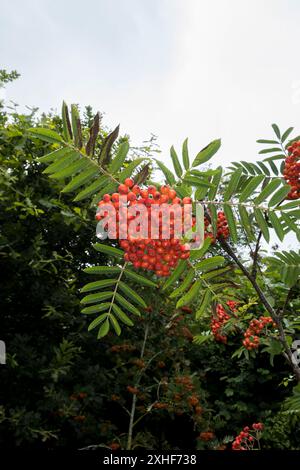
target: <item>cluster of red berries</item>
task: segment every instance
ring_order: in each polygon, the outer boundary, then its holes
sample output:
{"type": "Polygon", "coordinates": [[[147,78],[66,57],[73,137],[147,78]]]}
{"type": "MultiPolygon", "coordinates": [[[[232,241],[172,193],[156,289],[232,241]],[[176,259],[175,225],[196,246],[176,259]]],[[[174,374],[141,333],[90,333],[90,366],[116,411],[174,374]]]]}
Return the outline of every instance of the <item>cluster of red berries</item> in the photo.
{"type": "Polygon", "coordinates": [[[237,302],[235,301],[230,300],[226,302],[227,306],[229,307],[232,312],[236,312],[237,310],[237,302]]]}
{"type": "Polygon", "coordinates": [[[258,319],[252,319],[249,325],[249,326],[244,334],[245,339],[243,340],[243,344],[246,349],[250,350],[255,349],[259,347],[260,340],[258,335],[259,335],[264,328],[268,325],[275,327],[276,325],[272,318],[270,317],[266,317],[262,316],[258,319]]]}
{"type": "Polygon", "coordinates": [[[291,145],[287,149],[289,153],[288,157],[285,160],[285,164],[283,173],[285,181],[291,186],[291,190],[288,194],[287,198],[292,200],[300,198],[300,141],[296,141],[291,145]]]}
{"type": "Polygon", "coordinates": [[[108,445],[108,446],[112,451],[116,451],[116,450],[120,449],[120,444],[116,442],[113,442],[108,445]]]}
{"type": "Polygon", "coordinates": [[[141,369],[145,368],[145,364],[146,365],[144,361],[141,359],[140,359],[136,358],[138,359],[133,359],[132,362],[134,365],[140,369],[141,369]]]}
{"type": "Polygon", "coordinates": [[[217,215],[217,225],[216,238],[214,236],[212,230],[211,223],[206,216],[204,220],[205,226],[205,232],[204,237],[207,238],[211,238],[213,244],[214,242],[215,244],[216,239],[221,238],[227,239],[229,236],[229,230],[227,220],[223,211],[219,211],[217,215]]]}
{"type": "Polygon", "coordinates": [[[110,352],[114,352],[118,353],[123,352],[131,352],[136,350],[136,347],[132,345],[125,343],[124,344],[114,345],[110,348],[110,352]]]}
{"type": "Polygon", "coordinates": [[[183,376],[177,376],[175,379],[175,383],[178,385],[182,385],[184,390],[187,391],[193,391],[195,387],[194,386],[192,379],[190,376],[185,375],[183,376]]]}
{"type": "Polygon", "coordinates": [[[111,396],[111,400],[114,401],[118,401],[122,398],[120,396],[116,394],[112,394],[111,396]]]}
{"type": "Polygon", "coordinates": [[[203,409],[200,404],[200,397],[197,395],[195,386],[193,382],[192,377],[187,375],[179,376],[175,377],[176,391],[172,397],[172,401],[176,403],[176,409],[178,404],[183,404],[188,406],[189,410],[191,410],[195,416],[199,416],[203,413],[203,409]]]}
{"type": "Polygon", "coordinates": [[[248,450],[253,450],[256,442],[258,442],[260,437],[260,433],[263,429],[263,424],[259,422],[260,423],[255,423],[250,427],[247,426],[241,431],[232,444],[232,449],[235,450],[239,450],[243,451],[248,450]]]}
{"type": "MultiPolygon", "coordinates": [[[[165,204],[182,206],[193,203],[190,197],[185,197],[181,199],[177,196],[176,191],[167,186],[162,186],[159,191],[154,185],[144,189],[136,185],[132,179],[127,178],[123,184],[119,185],[117,193],[109,194],[105,194],[98,205],[100,207],[105,204],[112,205],[116,210],[116,220],[119,221],[120,209],[120,196],[126,196],[127,204],[121,208],[127,211],[127,226],[123,227],[116,227],[116,237],[119,238],[119,233],[121,228],[128,234],[128,229],[129,223],[137,217],[128,212],[129,208],[136,205],[143,205],[147,208],[148,216],[148,238],[128,236],[127,239],[120,240],[120,246],[125,250],[124,259],[133,263],[135,268],[141,268],[155,272],[157,276],[169,276],[171,269],[175,267],[180,259],[187,259],[191,255],[188,246],[182,243],[180,239],[176,238],[174,227],[180,215],[176,215],[176,211],[170,213],[170,217],[166,218],[160,211],[156,220],[151,220],[151,207],[154,203],[158,205],[165,204]],[[163,223],[169,223],[170,236],[167,240],[163,238],[163,223]],[[151,225],[155,224],[159,234],[158,239],[151,239],[151,225]]],[[[183,217],[188,218],[191,225],[195,225],[195,219],[192,215],[184,214],[181,210],[180,217],[180,222],[183,223],[183,217]]],[[[110,215],[107,213],[102,214],[96,213],[96,219],[100,220],[104,217],[110,215]]],[[[136,231],[139,232],[139,226],[136,231]]]]}
{"type": "Polygon", "coordinates": [[[156,402],[153,404],[153,408],[156,409],[167,409],[168,407],[168,403],[160,402],[156,402]]]}
{"type": "MultiPolygon", "coordinates": [[[[227,343],[227,336],[226,336],[221,333],[220,332],[225,324],[230,318],[230,315],[225,311],[224,307],[220,304],[218,304],[216,308],[216,314],[212,317],[211,322],[211,330],[213,335],[216,340],[225,344],[227,343]]],[[[237,302],[233,301],[227,301],[226,303],[229,308],[232,312],[236,312],[236,308],[237,302]]]]}

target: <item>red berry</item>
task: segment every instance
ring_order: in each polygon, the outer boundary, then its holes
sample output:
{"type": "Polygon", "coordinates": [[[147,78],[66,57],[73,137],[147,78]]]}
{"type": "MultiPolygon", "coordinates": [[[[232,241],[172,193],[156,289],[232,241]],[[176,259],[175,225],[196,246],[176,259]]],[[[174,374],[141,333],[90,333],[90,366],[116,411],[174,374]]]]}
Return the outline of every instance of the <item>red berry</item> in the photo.
{"type": "Polygon", "coordinates": [[[172,204],[180,204],[181,203],[181,199],[179,197],[175,197],[172,202],[174,203],[172,204]]]}
{"type": "Polygon", "coordinates": [[[182,199],[182,203],[185,204],[190,204],[192,203],[192,199],[189,197],[185,197],[182,199]]]}
{"type": "Polygon", "coordinates": [[[124,183],[128,188],[132,188],[134,185],[134,181],[132,179],[128,178],[126,178],[124,182],[124,183]]]}
{"type": "Polygon", "coordinates": [[[140,194],[140,187],[138,185],[134,185],[132,188],[132,192],[136,194],[140,194]]]}
{"type": "Polygon", "coordinates": [[[141,190],[140,193],[142,198],[147,199],[148,197],[148,191],[146,190],[141,190]]]}
{"type": "Polygon", "coordinates": [[[154,195],[156,192],[156,187],[151,185],[148,187],[148,193],[152,195],[154,195]]]}
{"type": "Polygon", "coordinates": [[[132,192],[129,192],[127,196],[127,200],[130,201],[135,201],[136,199],[136,194],[132,192]]]}
{"type": "Polygon", "coordinates": [[[125,194],[124,195],[128,193],[129,191],[128,187],[124,184],[120,184],[118,188],[118,192],[121,194],[125,194]]]}
{"type": "Polygon", "coordinates": [[[168,195],[169,193],[169,187],[167,186],[162,186],[160,190],[161,194],[168,195]]]}
{"type": "Polygon", "coordinates": [[[164,194],[163,193],[160,197],[160,203],[165,204],[163,203],[167,203],[169,199],[168,195],[164,194]]]}
{"type": "Polygon", "coordinates": [[[117,193],[113,193],[111,197],[111,199],[114,203],[115,202],[119,201],[119,194],[117,193]]]}
{"type": "Polygon", "coordinates": [[[283,173],[284,178],[291,188],[290,192],[288,194],[287,198],[292,200],[300,198],[300,159],[299,161],[300,153],[300,141],[294,141],[288,148],[289,155],[285,160],[285,164],[284,168],[283,173]]]}

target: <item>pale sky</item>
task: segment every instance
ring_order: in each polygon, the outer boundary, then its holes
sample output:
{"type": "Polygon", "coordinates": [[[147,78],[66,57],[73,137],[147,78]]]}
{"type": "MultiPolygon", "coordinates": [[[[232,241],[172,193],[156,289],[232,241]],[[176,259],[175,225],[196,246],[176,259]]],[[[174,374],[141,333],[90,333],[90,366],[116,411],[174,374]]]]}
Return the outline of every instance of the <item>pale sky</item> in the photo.
{"type": "Polygon", "coordinates": [[[298,53],[300,41],[300,0],[123,0],[1,0],[0,31],[0,68],[17,69],[23,76],[6,89],[6,100],[12,99],[21,105],[38,106],[42,112],[54,108],[59,110],[63,99],[83,105],[91,104],[94,109],[105,113],[105,123],[111,127],[121,123],[121,132],[130,134],[132,145],[138,145],[152,133],[156,134],[162,150],[161,158],[170,165],[169,148],[173,143],[179,150],[184,139],[189,136],[191,154],[195,154],[211,140],[222,137],[222,148],[211,163],[224,165],[234,160],[256,160],[259,146],[255,142],[257,138],[272,137],[271,123],[276,121],[283,130],[292,125],[300,131],[300,65],[298,53]]]}

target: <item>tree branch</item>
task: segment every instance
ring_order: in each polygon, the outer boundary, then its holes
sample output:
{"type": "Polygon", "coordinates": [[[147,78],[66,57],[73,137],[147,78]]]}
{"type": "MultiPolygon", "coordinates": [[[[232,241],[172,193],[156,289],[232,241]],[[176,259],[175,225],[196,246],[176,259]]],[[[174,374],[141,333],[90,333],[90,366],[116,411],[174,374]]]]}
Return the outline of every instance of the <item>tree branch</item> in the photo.
{"type": "Polygon", "coordinates": [[[257,283],[255,278],[247,269],[243,264],[237,257],[235,253],[230,246],[225,240],[220,238],[219,241],[222,247],[226,252],[235,262],[241,270],[251,283],[257,293],[259,298],[264,306],[276,323],[277,323],[277,316],[275,311],[269,303],[266,298],[263,292],[257,283]]]}
{"type": "Polygon", "coordinates": [[[298,382],[300,382],[300,367],[294,362],[293,358],[293,354],[287,342],[285,332],[282,323],[282,317],[283,313],[279,316],[270,304],[267,299],[265,295],[257,283],[256,278],[252,275],[238,258],[226,240],[220,238],[219,242],[226,253],[230,256],[250,282],[257,293],[259,298],[266,309],[276,324],[278,329],[279,335],[279,340],[281,343],[284,350],[284,354],[290,365],[293,371],[298,382]]]}
{"type": "Polygon", "coordinates": [[[285,301],[281,309],[280,307],[279,307],[276,312],[279,317],[282,318],[284,314],[290,300],[291,300],[293,288],[295,286],[292,286],[288,291],[285,301]]]}
{"type": "Polygon", "coordinates": [[[262,230],[261,232],[260,230],[258,235],[255,249],[253,253],[253,262],[252,271],[251,273],[254,278],[255,279],[256,279],[258,266],[258,255],[260,247],[260,242],[262,235],[262,230]]]}

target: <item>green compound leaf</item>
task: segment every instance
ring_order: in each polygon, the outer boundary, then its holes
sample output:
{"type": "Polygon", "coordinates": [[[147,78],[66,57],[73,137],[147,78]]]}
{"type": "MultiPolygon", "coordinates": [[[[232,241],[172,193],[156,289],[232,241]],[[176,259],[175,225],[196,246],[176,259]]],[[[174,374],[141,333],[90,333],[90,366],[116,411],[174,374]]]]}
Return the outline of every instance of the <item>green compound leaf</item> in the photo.
{"type": "Polygon", "coordinates": [[[117,151],[116,155],[112,161],[112,162],[109,167],[109,171],[113,174],[115,174],[122,166],[125,160],[129,150],[129,145],[128,141],[124,141],[126,142],[121,143],[117,151]]]}
{"type": "Polygon", "coordinates": [[[81,293],[89,292],[97,290],[101,290],[103,288],[108,287],[113,285],[117,282],[116,280],[108,279],[103,279],[103,280],[92,282],[87,284],[81,289],[81,293]]]}
{"type": "Polygon", "coordinates": [[[43,141],[50,143],[56,143],[63,144],[64,142],[61,136],[56,132],[52,130],[44,128],[31,128],[26,132],[28,132],[30,136],[34,138],[38,138],[43,141]]]}
{"type": "Polygon", "coordinates": [[[126,284],[122,281],[119,281],[118,287],[130,298],[137,304],[146,309],[147,305],[143,299],[132,289],[126,284]]]}
{"type": "Polygon", "coordinates": [[[206,290],[202,298],[199,306],[196,312],[196,316],[195,317],[197,321],[204,313],[211,300],[212,295],[209,289],[206,289],[206,290]]]}
{"type": "Polygon", "coordinates": [[[253,178],[252,177],[246,186],[243,190],[239,198],[239,202],[241,203],[246,201],[250,196],[253,196],[253,194],[257,188],[262,182],[265,178],[265,175],[258,175],[253,178]]]}
{"type": "Polygon", "coordinates": [[[188,143],[188,138],[186,138],[183,143],[182,150],[182,154],[184,167],[187,171],[189,168],[190,164],[189,160],[188,143]]]}
{"type": "Polygon", "coordinates": [[[89,267],[84,269],[84,272],[88,274],[94,274],[99,275],[104,274],[109,275],[113,274],[120,273],[121,269],[120,267],[114,266],[92,266],[94,267],[89,267]]]}
{"type": "Polygon", "coordinates": [[[221,145],[221,139],[216,139],[209,144],[198,153],[194,160],[191,167],[195,167],[200,165],[201,164],[205,163],[211,159],[219,149],[221,145]]]}
{"type": "Polygon", "coordinates": [[[116,291],[115,297],[118,302],[119,302],[121,306],[130,312],[138,316],[141,316],[140,311],[133,305],[117,292],[116,291]]]}
{"type": "Polygon", "coordinates": [[[72,152],[74,150],[67,147],[62,147],[50,153],[38,158],[37,159],[38,162],[43,163],[55,162],[59,160],[63,157],[72,152]]]}
{"type": "Polygon", "coordinates": [[[284,232],[283,227],[275,212],[271,211],[269,211],[268,216],[272,226],[281,242],[282,241],[283,241],[285,235],[284,232]]]}
{"type": "Polygon", "coordinates": [[[269,182],[264,188],[254,201],[255,204],[258,205],[265,201],[282,183],[281,179],[279,177],[278,179],[274,179],[269,182]]]}
{"type": "Polygon", "coordinates": [[[177,297],[181,295],[189,288],[195,277],[195,274],[194,269],[190,269],[186,274],[184,279],[180,286],[171,293],[169,297],[172,299],[177,297]]]}
{"type": "Polygon", "coordinates": [[[81,301],[82,304],[87,304],[100,302],[107,299],[112,297],[113,296],[113,292],[111,291],[106,291],[108,292],[104,292],[93,294],[88,295],[84,297],[81,301]]]}
{"type": "Polygon", "coordinates": [[[225,261],[225,258],[222,256],[215,256],[206,259],[196,264],[196,269],[198,269],[203,272],[210,270],[223,265],[225,261]]]}
{"type": "Polygon", "coordinates": [[[260,209],[254,208],[254,215],[257,223],[266,241],[269,243],[270,237],[268,226],[266,221],[265,218],[264,214],[260,209]]]}
{"type": "Polygon", "coordinates": [[[199,280],[196,280],[189,290],[184,296],[179,299],[176,305],[176,308],[180,308],[192,302],[192,301],[196,296],[198,293],[200,289],[202,284],[202,280],[201,279],[197,279],[199,280]]]}
{"type": "Polygon", "coordinates": [[[191,260],[195,260],[203,257],[204,255],[209,249],[211,245],[211,240],[209,237],[205,239],[203,245],[200,249],[191,251],[190,258],[191,260]]]}
{"type": "Polygon", "coordinates": [[[236,243],[238,242],[238,237],[236,225],[236,221],[234,216],[232,208],[228,205],[224,204],[224,211],[227,221],[231,237],[233,242],[236,243]]]}
{"type": "Polygon", "coordinates": [[[269,202],[268,206],[271,207],[272,207],[278,204],[284,200],[289,192],[290,192],[291,187],[287,184],[283,186],[272,196],[272,197],[269,202]]]}
{"type": "Polygon", "coordinates": [[[164,175],[168,184],[172,186],[176,184],[176,180],[173,174],[163,163],[156,159],[154,159],[156,162],[159,168],[160,168],[164,175]]]}
{"type": "Polygon", "coordinates": [[[93,245],[93,248],[97,251],[106,254],[110,256],[114,256],[118,258],[123,258],[124,254],[125,253],[121,250],[112,246],[99,243],[97,243],[93,245]]]}
{"type": "Polygon", "coordinates": [[[102,311],[108,310],[110,306],[110,302],[106,302],[100,304],[87,307],[82,310],[81,311],[82,314],[92,314],[99,313],[102,311]]]}
{"type": "Polygon", "coordinates": [[[182,175],[182,173],[183,171],[180,163],[176,152],[173,146],[172,146],[170,150],[170,153],[174,168],[175,172],[179,179],[182,175]]]}
{"type": "Polygon", "coordinates": [[[180,260],[176,268],[175,269],[166,281],[162,289],[164,291],[166,290],[179,279],[182,273],[183,273],[187,266],[187,264],[186,260],[180,260]]]}
{"type": "Polygon", "coordinates": [[[109,319],[107,318],[101,326],[98,333],[97,338],[98,339],[100,339],[108,334],[110,327],[109,319]]]}
{"type": "Polygon", "coordinates": [[[107,313],[103,313],[103,314],[99,316],[92,321],[88,327],[88,331],[90,331],[96,327],[105,320],[107,319],[107,313]]]}
{"type": "Polygon", "coordinates": [[[124,271],[124,275],[137,282],[142,285],[144,285],[150,287],[157,287],[157,284],[152,281],[151,281],[143,276],[129,270],[130,269],[125,269],[124,271]]]}
{"type": "Polygon", "coordinates": [[[230,200],[230,199],[237,189],[243,172],[244,171],[240,168],[241,169],[236,170],[232,175],[226,190],[224,194],[224,200],[225,202],[230,200]]]}
{"type": "Polygon", "coordinates": [[[110,314],[109,319],[117,335],[120,336],[121,332],[121,328],[118,322],[118,321],[113,314],[110,314]]]}
{"type": "Polygon", "coordinates": [[[108,178],[107,176],[103,175],[80,192],[74,199],[75,202],[77,202],[87,198],[98,192],[101,188],[107,184],[108,178]]]}
{"type": "Polygon", "coordinates": [[[133,326],[134,324],[132,320],[115,304],[114,303],[112,307],[113,309],[113,310],[121,321],[128,326],[133,326]]]}

